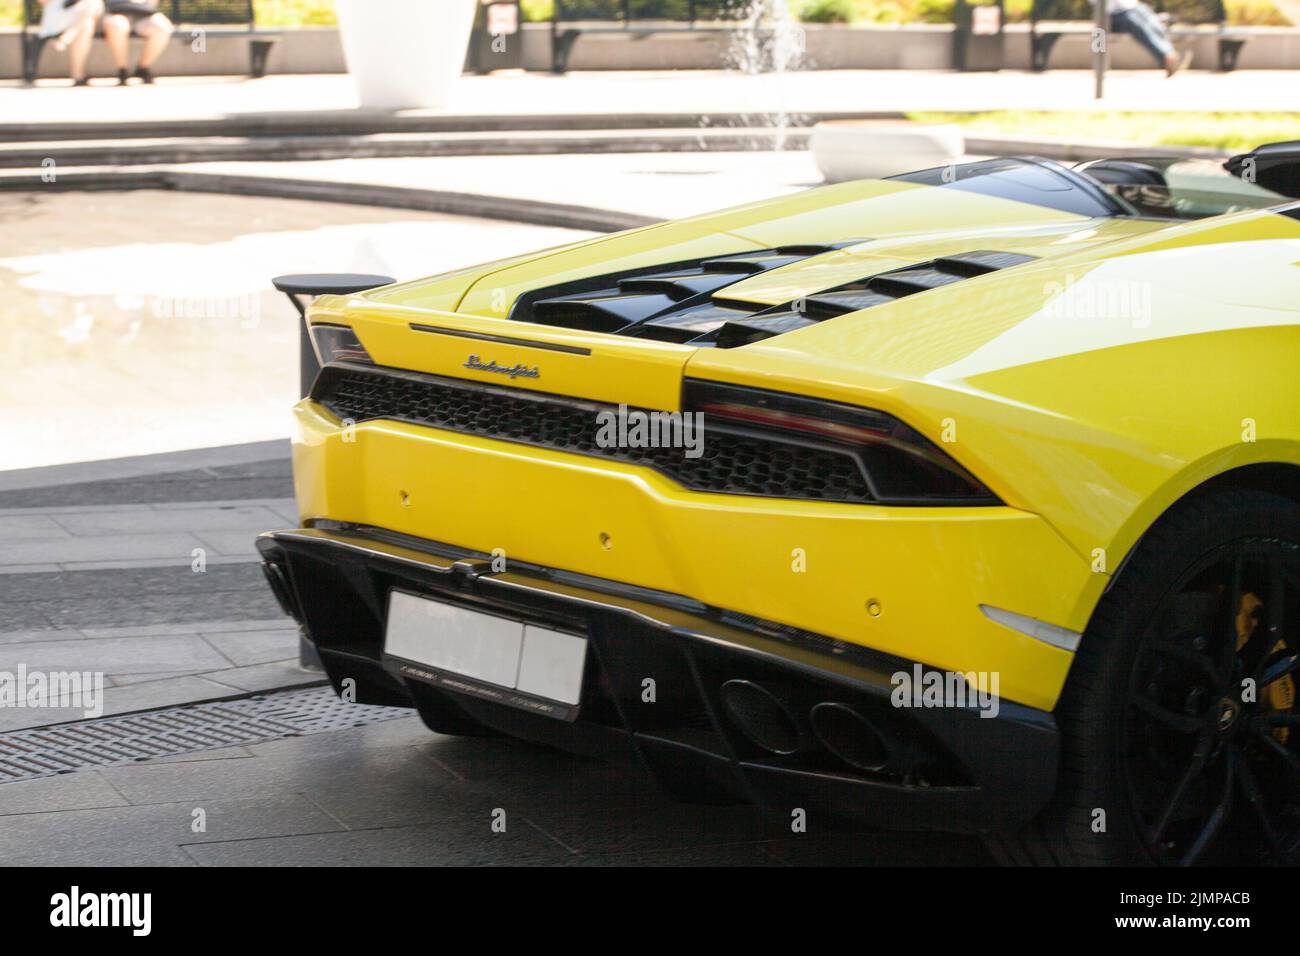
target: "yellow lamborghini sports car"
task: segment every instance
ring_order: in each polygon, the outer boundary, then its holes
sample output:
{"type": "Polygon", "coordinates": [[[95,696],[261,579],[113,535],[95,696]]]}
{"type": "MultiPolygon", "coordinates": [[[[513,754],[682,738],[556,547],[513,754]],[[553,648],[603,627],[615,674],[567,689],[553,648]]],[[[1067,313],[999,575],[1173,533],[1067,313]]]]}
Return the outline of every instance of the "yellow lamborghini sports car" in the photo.
{"type": "Polygon", "coordinates": [[[425,279],[315,299],[306,316],[322,370],[295,412],[294,471],[302,527],[265,533],[259,542],[271,587],[314,644],[336,689],[362,703],[410,706],[439,734],[509,734],[567,749],[637,760],[676,799],[743,802],[890,827],[983,834],[1005,861],[1043,863],[1294,862],[1300,847],[1300,713],[1295,706],[1300,607],[1300,144],[1274,144],[1224,163],[1163,158],[1104,160],[1072,168],[1039,159],[1000,159],[827,187],[425,279]]]}

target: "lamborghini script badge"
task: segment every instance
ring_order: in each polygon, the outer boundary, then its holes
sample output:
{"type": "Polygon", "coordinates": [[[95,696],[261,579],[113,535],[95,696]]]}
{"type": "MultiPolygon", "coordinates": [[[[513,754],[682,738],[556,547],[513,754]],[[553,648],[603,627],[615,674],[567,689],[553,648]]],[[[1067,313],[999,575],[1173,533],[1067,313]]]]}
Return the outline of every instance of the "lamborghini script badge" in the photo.
{"type": "Polygon", "coordinates": [[[520,377],[531,378],[535,379],[540,378],[540,372],[537,366],[530,367],[521,363],[510,366],[501,366],[494,360],[484,363],[477,354],[471,354],[463,365],[464,368],[505,375],[513,379],[520,377]]]}

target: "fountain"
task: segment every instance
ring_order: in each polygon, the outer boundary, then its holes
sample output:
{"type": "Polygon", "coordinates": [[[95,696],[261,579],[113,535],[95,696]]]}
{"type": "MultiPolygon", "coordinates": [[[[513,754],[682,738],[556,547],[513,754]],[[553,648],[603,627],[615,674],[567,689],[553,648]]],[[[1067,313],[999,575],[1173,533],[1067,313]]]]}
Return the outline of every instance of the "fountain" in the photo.
{"type": "Polygon", "coordinates": [[[751,75],[760,74],[782,74],[802,67],[805,53],[805,37],[802,29],[790,13],[786,0],[739,0],[728,7],[737,13],[738,28],[733,35],[726,59],[729,67],[751,75]]]}
{"type": "Polygon", "coordinates": [[[764,81],[757,89],[760,97],[776,97],[775,101],[754,112],[741,114],[741,124],[747,127],[768,127],[779,131],[771,146],[778,151],[786,148],[785,132],[795,119],[780,101],[784,91],[781,79],[786,74],[806,67],[806,46],[804,30],[790,13],[786,0],[728,0],[724,10],[739,24],[730,36],[724,60],[728,68],[750,76],[763,77],[764,81]]]}

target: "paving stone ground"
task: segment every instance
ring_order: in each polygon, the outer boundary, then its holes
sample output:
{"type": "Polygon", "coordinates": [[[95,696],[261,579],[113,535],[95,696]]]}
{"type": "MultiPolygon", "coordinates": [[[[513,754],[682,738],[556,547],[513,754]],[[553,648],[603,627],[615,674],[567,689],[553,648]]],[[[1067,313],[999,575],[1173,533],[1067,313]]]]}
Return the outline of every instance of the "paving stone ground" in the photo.
{"type": "MultiPolygon", "coordinates": [[[[259,532],[297,525],[286,442],[273,442],[215,453],[150,456],[138,459],[51,468],[25,473],[5,473],[0,490],[0,672],[67,671],[102,673],[104,715],[109,715],[319,682],[321,675],[298,666],[297,627],[281,613],[260,571],[253,540],[259,532]]],[[[0,707],[0,732],[84,718],[81,709],[0,707]]]]}
{"type": "Polygon", "coordinates": [[[415,716],[353,729],[0,785],[0,856],[13,865],[310,866],[393,865],[705,865],[714,866],[988,864],[988,857],[975,839],[938,834],[903,834],[841,829],[812,818],[805,833],[793,834],[789,820],[748,806],[694,806],[667,801],[639,771],[506,739],[444,737],[430,733],[415,716]],[[204,828],[195,833],[194,820],[201,809],[204,828]],[[492,829],[504,812],[505,832],[492,829]]]}

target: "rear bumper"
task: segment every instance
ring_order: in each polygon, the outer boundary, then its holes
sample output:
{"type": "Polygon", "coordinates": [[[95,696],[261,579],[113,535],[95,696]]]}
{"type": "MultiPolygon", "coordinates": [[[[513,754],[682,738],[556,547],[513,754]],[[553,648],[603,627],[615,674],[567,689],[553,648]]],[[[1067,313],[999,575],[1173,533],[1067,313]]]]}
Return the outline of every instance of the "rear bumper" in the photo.
{"type": "Polygon", "coordinates": [[[1080,633],[1107,577],[1092,570],[1044,520],[1012,507],[895,507],[694,492],[644,466],[384,419],[346,425],[314,401],[304,400],[295,408],[294,475],[299,514],[306,523],[328,519],[381,528],[470,550],[501,551],[514,562],[527,562],[679,595],[947,670],[998,673],[1002,697],[1045,711],[1054,708],[1074,654],[994,621],[979,609],[985,604],[1080,633]]]}
{"type": "Polygon", "coordinates": [[[933,669],[842,641],[708,606],[674,595],[523,564],[495,574],[486,555],[370,528],[323,522],[316,527],[267,533],[258,542],[269,576],[287,609],[303,622],[336,689],[355,688],[357,702],[418,707],[430,726],[464,734],[484,727],[578,752],[639,760],[671,795],[698,802],[748,800],[789,811],[794,808],[895,828],[979,832],[1016,827],[1028,821],[1048,800],[1056,783],[1058,734],[1051,714],[1003,700],[992,718],[971,707],[894,707],[890,699],[896,673],[931,673],[933,669]],[[464,688],[455,690],[420,678],[382,651],[388,592],[395,587],[502,616],[587,635],[590,645],[581,703],[568,720],[531,712],[464,688]],[[793,728],[797,744],[789,754],[760,747],[720,690],[727,681],[749,681],[772,693],[793,728]],[[855,752],[854,730],[842,738],[809,720],[812,707],[830,702],[848,708],[861,720],[880,760],[846,762],[840,754],[855,752]]]}

